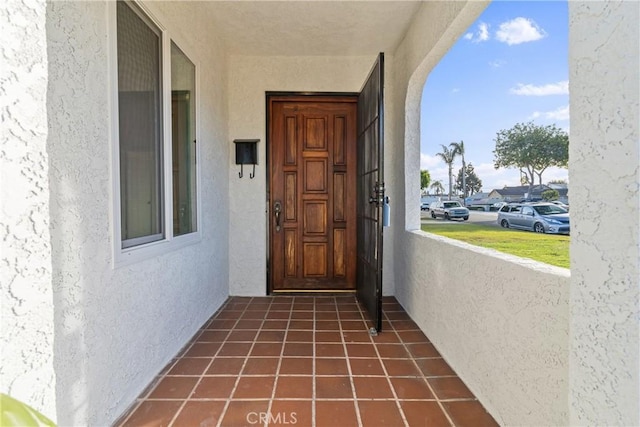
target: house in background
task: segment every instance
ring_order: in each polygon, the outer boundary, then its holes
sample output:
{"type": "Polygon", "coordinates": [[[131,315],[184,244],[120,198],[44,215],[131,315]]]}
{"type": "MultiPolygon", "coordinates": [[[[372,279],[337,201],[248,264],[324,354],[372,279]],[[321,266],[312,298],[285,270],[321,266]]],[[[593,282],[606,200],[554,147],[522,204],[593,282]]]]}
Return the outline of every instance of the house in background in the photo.
{"type": "MultiPolygon", "coordinates": [[[[384,231],[383,291],[395,296],[493,417],[503,425],[639,425],[640,380],[639,123],[639,3],[569,1],[571,135],[569,173],[572,184],[571,272],[420,232],[419,198],[420,107],[423,85],[430,72],[488,4],[474,1],[332,2],[111,2],[8,1],[0,9],[3,24],[2,113],[2,305],[0,390],[33,406],[61,425],[107,425],[114,422],[176,353],[229,296],[263,296],[269,292],[267,261],[272,250],[269,237],[279,219],[293,221],[295,212],[271,198],[268,96],[339,95],[355,102],[380,51],[385,53],[384,116],[384,185],[364,189],[391,196],[391,226],[384,231]],[[259,138],[256,176],[239,178],[233,140],[259,138]],[[170,129],[179,132],[171,146],[170,129]]],[[[341,147],[324,145],[322,118],[308,116],[306,145],[314,153],[302,158],[290,143],[284,151],[283,187],[292,193],[304,187],[313,199],[304,212],[313,225],[322,225],[328,202],[317,194],[351,183],[341,147]],[[304,162],[306,178],[298,180],[294,165],[304,162]],[[331,180],[325,167],[332,161],[331,180]]],[[[287,139],[295,140],[299,110],[281,110],[281,117],[287,139]]],[[[332,136],[351,134],[347,110],[332,117],[332,136]]],[[[325,254],[326,242],[303,245],[311,256],[325,254]]],[[[310,264],[309,273],[322,274],[324,263],[310,264]]]]}
{"type": "Polygon", "coordinates": [[[564,183],[548,183],[547,185],[548,187],[557,191],[559,195],[558,199],[562,202],[566,204],[569,204],[569,193],[568,184],[564,183]]]}
{"type": "Polygon", "coordinates": [[[530,188],[529,186],[520,186],[510,187],[506,186],[501,189],[494,189],[489,193],[488,198],[506,202],[520,202],[524,200],[542,200],[542,193],[547,190],[554,189],[560,194],[558,200],[568,204],[568,190],[566,185],[562,188],[557,189],[546,185],[537,185],[530,188]]]}

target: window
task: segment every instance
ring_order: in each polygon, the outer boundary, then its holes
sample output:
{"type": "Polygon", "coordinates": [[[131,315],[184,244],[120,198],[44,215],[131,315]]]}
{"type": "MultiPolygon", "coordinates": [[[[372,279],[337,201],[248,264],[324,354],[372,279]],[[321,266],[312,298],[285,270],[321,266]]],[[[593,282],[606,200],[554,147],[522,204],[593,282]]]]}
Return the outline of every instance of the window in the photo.
{"type": "Polygon", "coordinates": [[[524,215],[533,216],[533,210],[532,208],[527,206],[522,209],[522,214],[524,215]]]}
{"type": "Polygon", "coordinates": [[[115,21],[117,60],[117,150],[118,207],[117,212],[120,235],[117,243],[120,253],[147,247],[156,242],[171,243],[176,237],[190,235],[197,231],[198,222],[196,124],[196,66],[174,41],[167,42],[167,33],[133,2],[119,0],[116,4],[115,21]]]}
{"type": "Polygon", "coordinates": [[[195,231],[197,223],[196,212],[196,187],[195,112],[195,66],[183,52],[172,41],[171,45],[172,99],[172,172],[173,180],[173,234],[177,236],[195,231]]]}
{"type": "Polygon", "coordinates": [[[161,31],[124,2],[117,2],[118,96],[121,229],[122,247],[125,248],[164,239],[163,208],[162,144],[163,140],[162,106],[161,31]]]}

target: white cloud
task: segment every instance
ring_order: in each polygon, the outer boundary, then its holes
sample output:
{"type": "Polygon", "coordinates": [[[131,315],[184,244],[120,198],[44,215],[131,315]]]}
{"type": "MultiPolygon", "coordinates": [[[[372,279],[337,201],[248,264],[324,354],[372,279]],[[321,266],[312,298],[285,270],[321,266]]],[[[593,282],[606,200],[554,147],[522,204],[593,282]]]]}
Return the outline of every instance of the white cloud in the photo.
{"type": "Polygon", "coordinates": [[[436,167],[441,165],[441,159],[435,156],[430,156],[426,154],[422,153],[420,155],[420,169],[423,170],[430,170],[436,167]]]}
{"type": "Polygon", "coordinates": [[[517,170],[503,169],[505,168],[495,169],[493,163],[482,163],[478,165],[473,164],[476,175],[483,181],[483,191],[489,192],[494,189],[498,188],[502,188],[505,186],[512,186],[519,185],[519,173],[517,170]]]}
{"type": "Polygon", "coordinates": [[[481,22],[478,27],[478,38],[477,42],[482,41],[487,41],[489,38],[489,25],[483,22],[481,22]]]}
{"type": "Polygon", "coordinates": [[[542,29],[533,21],[529,19],[521,17],[519,17],[509,21],[500,24],[499,29],[496,33],[496,39],[509,45],[515,45],[527,42],[535,41],[541,39],[546,36],[546,32],[542,29]]]}
{"type": "MultiPolygon", "coordinates": [[[[441,181],[444,187],[448,189],[448,167],[439,157],[435,156],[431,156],[427,154],[421,153],[420,156],[420,169],[429,171],[432,183],[436,181],[441,181]]],[[[453,178],[455,182],[455,175],[457,172],[457,166],[454,165],[454,176],[453,178]]]]}
{"type": "Polygon", "coordinates": [[[464,35],[463,38],[470,41],[474,43],[478,43],[489,40],[489,24],[482,22],[480,22],[476,31],[469,32],[464,35]]]}
{"type": "Polygon", "coordinates": [[[565,105],[567,106],[557,108],[556,110],[545,112],[539,112],[537,111],[533,113],[530,119],[542,118],[554,121],[566,121],[570,119],[569,105],[565,105]]]}
{"type": "Polygon", "coordinates": [[[568,81],[564,81],[538,86],[530,84],[526,84],[518,83],[515,88],[511,88],[509,92],[516,95],[531,96],[565,95],[569,94],[569,90],[568,81]]]}
{"type": "Polygon", "coordinates": [[[451,92],[452,93],[456,93],[460,92],[460,89],[458,88],[453,88],[451,92]]]}
{"type": "Polygon", "coordinates": [[[555,167],[549,167],[543,174],[543,183],[545,184],[550,181],[557,180],[563,180],[569,183],[568,169],[561,168],[555,167]]]}
{"type": "Polygon", "coordinates": [[[495,61],[490,61],[489,64],[492,68],[499,68],[506,64],[506,61],[502,60],[493,60],[495,61]]]}

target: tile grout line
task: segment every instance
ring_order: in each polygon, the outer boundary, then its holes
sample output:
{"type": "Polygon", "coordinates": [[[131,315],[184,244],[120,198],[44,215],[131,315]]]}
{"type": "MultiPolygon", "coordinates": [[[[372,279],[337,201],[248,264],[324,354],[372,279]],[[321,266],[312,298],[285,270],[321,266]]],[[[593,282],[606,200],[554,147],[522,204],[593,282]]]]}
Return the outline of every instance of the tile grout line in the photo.
{"type": "MultiPolygon", "coordinates": [[[[178,416],[182,411],[189,401],[202,381],[202,379],[206,377],[207,372],[213,363],[216,358],[216,356],[222,347],[228,337],[231,333],[230,331],[225,338],[225,341],[222,342],[209,362],[200,375],[198,379],[194,385],[186,399],[182,403],[178,409],[169,423],[169,427],[172,427],[178,416]]],[[[182,355],[179,360],[184,360],[184,355],[182,355]]],[[[199,337],[203,334],[201,333],[198,337],[199,337]]],[[[169,372],[167,370],[167,375],[169,372]]]]}
{"type": "MultiPolygon", "coordinates": [[[[359,427],[363,427],[362,417],[360,411],[357,394],[355,386],[354,377],[350,362],[352,358],[349,356],[344,335],[344,331],[342,328],[342,324],[339,311],[337,315],[338,316],[339,334],[340,332],[341,339],[343,346],[343,350],[345,354],[349,375],[349,379],[352,390],[353,401],[355,409],[356,416],[358,423],[359,427]]],[[[365,318],[362,315],[362,311],[360,306],[356,298],[356,302],[358,309],[358,313],[360,313],[361,318],[365,318]]],[[[369,331],[367,329],[367,325],[365,321],[365,331],[369,331]]],[[[371,342],[371,338],[369,337],[369,338],[371,342]]]]}
{"type": "MultiPolygon", "coordinates": [[[[221,350],[222,343],[214,355],[192,388],[186,398],[184,398],[181,404],[167,425],[171,427],[185,406],[189,399],[196,389],[215,358],[216,354],[221,350]]],[[[197,343],[198,339],[203,333],[216,316],[225,311],[229,304],[230,298],[218,311],[211,316],[206,324],[205,329],[201,329],[196,338],[194,338],[188,349],[181,353],[180,357],[176,360],[171,368],[163,375],[163,379],[167,377],[170,371],[180,360],[184,360],[185,356],[192,347],[197,343]]]]}
{"type": "MultiPolygon", "coordinates": [[[[286,343],[290,328],[289,327],[291,323],[293,307],[293,305],[295,298],[292,302],[291,308],[289,310],[289,317],[285,329],[284,340],[282,344],[278,364],[275,375],[273,387],[271,395],[267,408],[267,417],[265,421],[264,427],[268,427],[276,391],[279,380],[280,371],[282,364],[286,343]]],[[[266,315],[267,317],[270,310],[270,307],[266,315]]]]}
{"type": "Polygon", "coordinates": [[[312,427],[316,427],[316,388],[317,384],[316,377],[316,331],[317,325],[316,312],[316,300],[314,296],[313,299],[312,324],[313,338],[312,351],[312,390],[311,419],[312,427]]]}
{"type": "MultiPolygon", "coordinates": [[[[148,387],[148,391],[143,397],[139,398],[137,404],[130,410],[128,415],[120,425],[124,425],[145,401],[148,401],[151,394],[157,387],[162,380],[166,378],[171,370],[180,360],[184,359],[184,355],[190,350],[209,325],[216,315],[225,310],[230,301],[229,297],[216,312],[207,319],[203,325],[205,329],[199,328],[189,344],[179,351],[180,356],[174,359],[163,368],[164,374],[160,375],[152,386],[148,387]]],[[[198,380],[187,397],[184,399],[174,399],[177,400],[183,400],[183,402],[177,410],[169,422],[169,426],[182,410],[188,399],[190,394],[194,391],[200,380],[198,380]]]]}
{"type": "MultiPolygon", "coordinates": [[[[387,369],[379,352],[377,343],[372,339],[376,353],[378,357],[378,360],[383,370],[385,377],[394,397],[396,405],[398,409],[405,426],[409,427],[410,426],[400,403],[400,400],[396,392],[387,369]]],[[[385,318],[386,316],[388,323],[392,324],[384,312],[383,314],[385,318]]],[[[412,354],[405,348],[410,356],[412,354]]],[[[394,327],[393,329],[394,333],[396,332],[394,327]]],[[[398,336],[399,340],[401,338],[398,336]]]]}
{"type": "MultiPolygon", "coordinates": [[[[411,360],[415,366],[421,374],[421,378],[425,381],[430,391],[441,410],[452,427],[455,427],[455,424],[442,404],[439,397],[435,392],[433,388],[427,378],[422,371],[418,365],[416,361],[416,357],[411,353],[405,341],[401,339],[402,344],[407,352],[411,355],[411,360]]],[[[418,330],[422,331],[416,323],[416,326],[418,326],[418,330]]],[[[402,309],[406,314],[406,310],[402,309]]],[[[389,319],[389,323],[392,324],[390,320],[389,319]]],[[[428,343],[431,343],[430,339],[428,343]]],[[[423,331],[424,336],[426,336],[423,331]]]]}
{"type": "MultiPolygon", "coordinates": [[[[233,399],[232,397],[234,394],[237,388],[241,378],[241,374],[245,367],[256,341],[255,342],[255,338],[252,344],[244,358],[244,361],[241,367],[234,385],[231,390],[229,395],[226,400],[225,405],[218,421],[217,427],[222,427],[222,422],[228,411],[230,405],[233,399]]],[[[257,298],[252,297],[245,308],[243,314],[248,311],[249,305],[257,298]]],[[[256,338],[265,323],[263,319],[261,325],[258,329],[256,333],[256,338]]],[[[242,319],[242,314],[236,322],[234,326],[242,319]]],[[[227,337],[228,338],[233,330],[233,327],[229,333],[227,337]]],[[[223,346],[221,346],[217,353],[221,350],[223,346]]],[[[225,344],[227,341],[225,338],[225,344]]]]}

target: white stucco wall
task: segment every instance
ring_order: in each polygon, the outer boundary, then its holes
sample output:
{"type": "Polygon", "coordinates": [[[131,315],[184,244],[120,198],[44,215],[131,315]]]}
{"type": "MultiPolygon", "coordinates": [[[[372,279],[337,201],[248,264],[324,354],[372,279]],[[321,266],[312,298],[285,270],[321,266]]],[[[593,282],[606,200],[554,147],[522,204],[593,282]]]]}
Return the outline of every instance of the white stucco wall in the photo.
{"type": "Polygon", "coordinates": [[[404,280],[410,284],[397,292],[399,300],[451,366],[500,425],[557,426],[568,423],[568,398],[569,270],[527,260],[434,235],[417,231],[408,234],[405,249],[408,256],[398,259],[397,269],[405,272],[404,280]]]}
{"type": "Polygon", "coordinates": [[[396,254],[395,274],[396,296],[460,377],[501,425],[565,425],[568,421],[568,389],[569,271],[475,247],[463,243],[413,230],[419,229],[418,185],[420,144],[419,115],[423,84],[430,71],[487,5],[482,2],[429,2],[424,5],[395,55],[393,104],[399,109],[393,119],[406,125],[395,127],[394,139],[405,141],[395,146],[393,155],[396,185],[391,191],[404,197],[395,220],[396,238],[393,246],[396,254]]]}
{"type": "Polygon", "coordinates": [[[153,14],[188,53],[192,52],[200,73],[199,106],[200,110],[199,135],[201,186],[200,242],[147,260],[120,267],[113,267],[112,190],[110,108],[111,98],[109,73],[116,62],[108,47],[116,35],[108,30],[109,17],[115,10],[113,2],[49,2],[47,9],[47,26],[49,65],[47,108],[49,127],[48,146],[51,196],[50,217],[55,317],[55,354],[57,422],[62,425],[108,425],[123,413],[142,390],[228,296],[228,177],[229,171],[227,137],[226,70],[223,47],[193,4],[170,2],[149,4],[153,14]]]}
{"type": "Polygon", "coordinates": [[[0,7],[0,19],[2,23],[0,57],[0,105],[2,118],[0,160],[0,242],[0,302],[1,306],[0,339],[0,392],[8,394],[36,408],[52,419],[56,419],[54,360],[53,353],[54,337],[52,276],[49,209],[48,156],[46,149],[48,131],[47,126],[46,91],[48,82],[46,40],[46,5],[44,1],[24,2],[10,1],[0,7]],[[28,37],[30,44],[23,43],[28,37]]]}
{"type": "MultiPolygon", "coordinates": [[[[233,139],[259,138],[259,164],[256,168],[256,178],[249,179],[246,166],[244,179],[238,178],[239,166],[235,165],[235,151],[231,150],[228,161],[232,166],[229,172],[230,202],[230,228],[229,239],[230,261],[230,295],[266,295],[267,219],[266,214],[267,204],[266,185],[267,171],[266,158],[266,91],[340,92],[359,92],[375,60],[376,55],[360,57],[302,57],[232,56],[229,65],[229,139],[226,143],[231,147],[233,139]]],[[[385,283],[385,293],[393,294],[393,282],[385,283]]],[[[393,254],[385,254],[385,270],[392,270],[388,258],[393,254]]]]}
{"type": "Polygon", "coordinates": [[[636,2],[586,2],[569,2],[570,22],[570,53],[571,135],[569,171],[572,185],[571,296],[570,385],[571,423],[575,425],[640,425],[640,238],[640,209],[639,82],[640,59],[639,32],[640,4],[636,2]]]}

